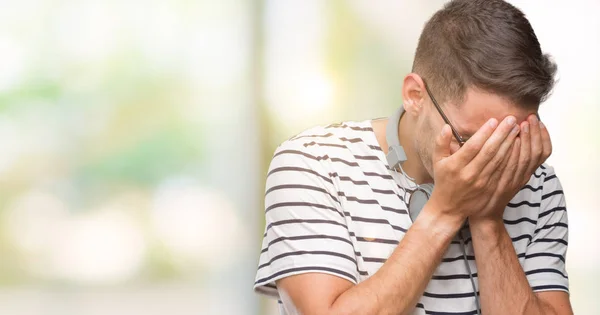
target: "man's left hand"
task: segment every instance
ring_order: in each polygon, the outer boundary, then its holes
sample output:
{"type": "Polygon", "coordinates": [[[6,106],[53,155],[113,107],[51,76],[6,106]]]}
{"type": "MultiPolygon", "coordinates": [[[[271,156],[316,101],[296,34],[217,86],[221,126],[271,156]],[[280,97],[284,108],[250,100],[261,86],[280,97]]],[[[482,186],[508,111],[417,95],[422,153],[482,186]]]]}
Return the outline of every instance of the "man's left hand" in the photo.
{"type": "Polygon", "coordinates": [[[511,149],[511,154],[507,154],[502,162],[502,166],[497,169],[490,178],[490,180],[499,181],[497,188],[487,205],[479,214],[469,218],[470,221],[489,220],[498,222],[502,222],[503,213],[506,206],[510,201],[529,180],[537,168],[546,161],[552,152],[552,143],[547,129],[542,122],[540,122],[535,114],[530,114],[527,119],[520,124],[520,135],[513,141],[511,149]]]}

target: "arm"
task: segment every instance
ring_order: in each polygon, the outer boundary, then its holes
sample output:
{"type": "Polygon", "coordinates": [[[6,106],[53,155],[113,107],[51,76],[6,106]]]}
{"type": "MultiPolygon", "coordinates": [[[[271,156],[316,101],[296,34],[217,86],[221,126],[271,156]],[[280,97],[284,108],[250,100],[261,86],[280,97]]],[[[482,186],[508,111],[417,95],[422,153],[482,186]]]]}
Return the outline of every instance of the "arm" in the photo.
{"type": "Polygon", "coordinates": [[[545,273],[533,273],[527,277],[519,262],[510,237],[503,223],[502,216],[505,207],[508,202],[528,180],[538,165],[542,164],[551,153],[551,142],[546,128],[532,115],[528,121],[522,123],[520,139],[515,144],[511,158],[507,159],[505,169],[499,170],[493,180],[498,180],[507,193],[503,196],[495,195],[491,198],[492,215],[472,216],[469,220],[478,271],[479,284],[482,309],[485,314],[572,314],[568,293],[559,291],[548,291],[535,293],[531,286],[538,290],[556,290],[560,287],[566,289],[566,282],[561,273],[564,268],[564,256],[566,252],[567,224],[565,211],[558,213],[556,209],[566,209],[560,185],[545,184],[542,193],[549,197],[542,197],[540,216],[536,233],[527,251],[528,254],[533,254],[537,257],[526,258],[525,266],[526,270],[544,267],[536,270],[545,273]],[[547,242],[536,242],[543,238],[547,242]],[[557,272],[547,273],[549,269],[557,272]],[[539,255],[548,253],[553,255],[539,255]]]}
{"type": "MultiPolygon", "coordinates": [[[[488,164],[498,166],[498,160],[506,154],[507,148],[498,149],[508,136],[513,126],[505,121],[500,125],[493,119],[482,127],[457,153],[450,153],[451,132],[449,126],[444,127],[438,139],[434,159],[434,172],[436,187],[431,198],[417,219],[388,259],[372,277],[355,285],[349,281],[330,275],[319,273],[306,273],[282,278],[277,281],[277,287],[287,313],[312,315],[331,314],[404,314],[411,312],[414,308],[453,237],[469,214],[465,209],[481,209],[488,201],[482,195],[497,188],[482,185],[483,181],[495,167],[487,168],[488,164]]],[[[512,140],[517,135],[511,133],[512,140]]]]}
{"type": "Polygon", "coordinates": [[[463,223],[462,218],[438,214],[439,210],[433,202],[429,202],[387,261],[373,276],[357,285],[353,286],[351,282],[330,275],[314,273],[304,274],[284,278],[276,282],[288,314],[405,314],[413,310],[417,302],[453,237],[463,223]]]}
{"type": "Polygon", "coordinates": [[[475,221],[471,220],[470,225],[478,270],[478,276],[482,313],[489,314],[510,314],[547,315],[572,314],[567,292],[555,291],[550,291],[534,293],[519,262],[513,246],[512,241],[505,228],[503,222],[495,222],[475,221]]]}

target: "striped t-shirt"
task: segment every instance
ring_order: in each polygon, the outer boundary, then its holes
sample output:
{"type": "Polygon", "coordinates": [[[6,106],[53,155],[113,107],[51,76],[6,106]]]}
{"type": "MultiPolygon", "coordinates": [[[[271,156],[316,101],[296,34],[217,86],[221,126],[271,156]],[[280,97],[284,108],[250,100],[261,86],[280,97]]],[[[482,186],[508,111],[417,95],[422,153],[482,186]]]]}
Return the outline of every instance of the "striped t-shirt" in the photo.
{"type": "MultiPolygon", "coordinates": [[[[266,183],[265,208],[265,231],[254,288],[256,292],[280,298],[274,281],[292,275],[311,272],[325,273],[343,278],[357,284],[374,274],[384,264],[412,224],[407,211],[406,201],[414,184],[401,174],[391,171],[376,138],[370,121],[349,122],[310,129],[286,141],[277,148],[270,166],[266,183]]],[[[559,180],[550,166],[544,165],[539,167],[529,181],[510,202],[504,212],[504,223],[513,243],[519,261],[533,290],[537,292],[547,290],[568,291],[568,277],[564,266],[568,240],[568,222],[563,191],[559,180]]],[[[450,245],[414,310],[413,314],[435,314],[439,312],[467,314],[476,314],[476,304],[472,285],[465,265],[460,242],[456,238],[450,245]]],[[[477,269],[470,234],[467,227],[462,232],[465,238],[467,257],[477,286],[477,269]]],[[[281,314],[286,314],[279,301],[281,314]]]]}

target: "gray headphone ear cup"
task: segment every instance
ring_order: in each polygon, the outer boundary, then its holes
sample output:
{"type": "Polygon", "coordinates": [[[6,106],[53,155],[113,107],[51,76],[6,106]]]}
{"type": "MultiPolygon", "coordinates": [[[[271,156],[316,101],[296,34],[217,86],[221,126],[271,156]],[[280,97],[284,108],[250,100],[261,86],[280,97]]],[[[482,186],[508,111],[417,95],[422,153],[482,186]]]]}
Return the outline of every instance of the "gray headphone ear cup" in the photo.
{"type": "Polygon", "coordinates": [[[428,197],[430,197],[432,193],[434,188],[434,184],[422,184],[418,186],[425,191],[428,195],[428,197]]]}
{"type": "Polygon", "coordinates": [[[426,203],[429,199],[433,190],[433,184],[425,184],[423,185],[419,185],[413,193],[411,194],[408,205],[409,216],[410,216],[412,222],[415,222],[418,216],[426,203]]]}

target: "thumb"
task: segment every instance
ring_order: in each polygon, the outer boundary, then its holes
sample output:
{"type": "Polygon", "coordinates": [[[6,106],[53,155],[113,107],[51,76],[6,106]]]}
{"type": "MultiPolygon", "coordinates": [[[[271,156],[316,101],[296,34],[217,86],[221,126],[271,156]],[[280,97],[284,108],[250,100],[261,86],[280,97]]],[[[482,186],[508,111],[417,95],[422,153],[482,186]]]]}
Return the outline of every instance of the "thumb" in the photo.
{"type": "Polygon", "coordinates": [[[450,156],[452,154],[450,145],[452,137],[450,125],[445,124],[442,129],[436,140],[435,149],[433,155],[433,161],[436,163],[445,158],[450,156]]]}

